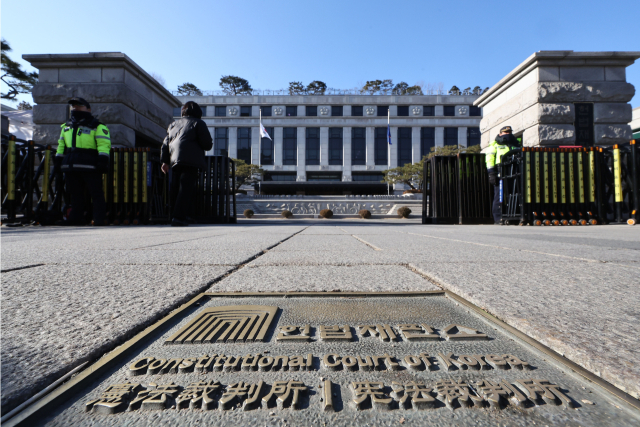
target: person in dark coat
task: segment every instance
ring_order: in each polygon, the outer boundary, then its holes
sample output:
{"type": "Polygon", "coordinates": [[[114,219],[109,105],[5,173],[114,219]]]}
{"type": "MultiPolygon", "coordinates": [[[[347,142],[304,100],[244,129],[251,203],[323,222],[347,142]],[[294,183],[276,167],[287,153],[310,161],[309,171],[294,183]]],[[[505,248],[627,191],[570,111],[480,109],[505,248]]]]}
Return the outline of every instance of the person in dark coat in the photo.
{"type": "Polygon", "coordinates": [[[189,226],[188,215],[192,211],[196,187],[198,170],[206,168],[205,152],[211,149],[213,145],[211,136],[205,122],[201,120],[202,111],[197,103],[190,101],[181,107],[181,118],[174,121],[168,128],[161,150],[162,172],[168,174],[170,167],[172,172],[171,184],[172,216],[171,226],[189,226]]]}

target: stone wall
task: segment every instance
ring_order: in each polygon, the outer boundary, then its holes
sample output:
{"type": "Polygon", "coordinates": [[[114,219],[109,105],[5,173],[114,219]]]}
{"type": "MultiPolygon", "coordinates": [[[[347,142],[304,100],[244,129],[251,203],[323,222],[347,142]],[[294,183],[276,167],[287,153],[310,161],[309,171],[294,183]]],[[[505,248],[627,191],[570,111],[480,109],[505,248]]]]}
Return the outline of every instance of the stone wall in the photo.
{"type": "Polygon", "coordinates": [[[628,103],[636,93],[634,87],[626,81],[626,68],[640,57],[640,52],[584,52],[562,51],[539,51],[532,55],[476,100],[474,104],[483,108],[483,117],[480,124],[482,148],[486,147],[495,137],[503,126],[510,125],[516,135],[522,135],[524,146],[565,145],[608,145],[627,142],[632,138],[631,129],[628,124],[631,119],[631,107],[628,103]],[[587,133],[576,134],[576,103],[593,103],[593,117],[587,133]]]}
{"type": "Polygon", "coordinates": [[[632,112],[632,119],[630,123],[631,128],[634,133],[633,137],[636,139],[640,140],[640,107],[636,107],[632,112]]]}
{"type": "Polygon", "coordinates": [[[113,145],[131,147],[138,145],[160,145],[166,134],[166,128],[173,120],[172,112],[174,107],[179,107],[182,103],[126,55],[119,52],[106,52],[102,53],[23,55],[24,59],[39,70],[39,82],[33,90],[35,124],[34,141],[39,143],[56,145],[60,132],[60,124],[67,120],[68,109],[67,102],[70,97],[82,97],[92,104],[92,113],[108,126],[111,132],[113,145]]]}

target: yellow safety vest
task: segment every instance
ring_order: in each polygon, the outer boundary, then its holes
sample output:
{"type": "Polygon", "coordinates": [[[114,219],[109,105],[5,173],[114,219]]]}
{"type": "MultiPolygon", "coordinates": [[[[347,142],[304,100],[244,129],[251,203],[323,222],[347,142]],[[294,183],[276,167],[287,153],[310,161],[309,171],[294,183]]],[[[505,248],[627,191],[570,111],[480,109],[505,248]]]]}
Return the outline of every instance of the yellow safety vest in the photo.
{"type": "Polygon", "coordinates": [[[75,137],[75,148],[92,149],[97,150],[100,155],[109,155],[111,147],[110,133],[108,129],[104,124],[94,121],[98,126],[92,127],[93,123],[88,126],[87,125],[74,127],[67,123],[61,125],[62,128],[56,153],[57,156],[64,156],[66,146],[71,149],[74,145],[74,135],[75,137]]]}

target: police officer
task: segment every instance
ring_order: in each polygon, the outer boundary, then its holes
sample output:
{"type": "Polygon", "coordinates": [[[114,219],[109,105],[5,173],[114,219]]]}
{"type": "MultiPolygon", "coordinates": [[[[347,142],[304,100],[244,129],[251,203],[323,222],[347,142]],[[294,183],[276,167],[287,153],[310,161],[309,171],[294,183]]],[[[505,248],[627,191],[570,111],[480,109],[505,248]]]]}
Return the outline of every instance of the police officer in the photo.
{"type": "Polygon", "coordinates": [[[61,125],[62,130],[60,136],[56,156],[56,160],[61,169],[65,174],[66,187],[71,197],[71,211],[67,219],[59,225],[84,225],[85,197],[85,187],[89,190],[93,203],[93,225],[105,225],[105,213],[106,207],[102,187],[102,174],[107,172],[109,164],[109,155],[111,147],[110,132],[106,126],[92,116],[90,104],[82,98],[71,98],[68,103],[71,107],[70,118],[67,122],[61,125]]]}
{"type": "Polygon", "coordinates": [[[490,143],[488,148],[484,150],[487,170],[488,171],[490,184],[494,185],[494,197],[492,209],[495,224],[500,224],[502,215],[501,212],[500,195],[499,180],[497,166],[500,162],[503,155],[511,150],[521,146],[521,142],[513,136],[511,126],[502,127],[499,134],[494,141],[490,143]]]}

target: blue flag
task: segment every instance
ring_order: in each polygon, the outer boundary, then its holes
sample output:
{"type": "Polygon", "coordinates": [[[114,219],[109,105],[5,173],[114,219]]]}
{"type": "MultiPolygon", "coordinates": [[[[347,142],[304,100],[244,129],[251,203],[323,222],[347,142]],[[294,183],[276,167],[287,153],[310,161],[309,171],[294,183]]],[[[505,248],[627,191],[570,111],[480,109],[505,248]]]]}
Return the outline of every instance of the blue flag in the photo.
{"type": "Polygon", "coordinates": [[[389,145],[392,145],[391,138],[390,125],[388,124],[387,134],[388,140],[389,145]]]}

